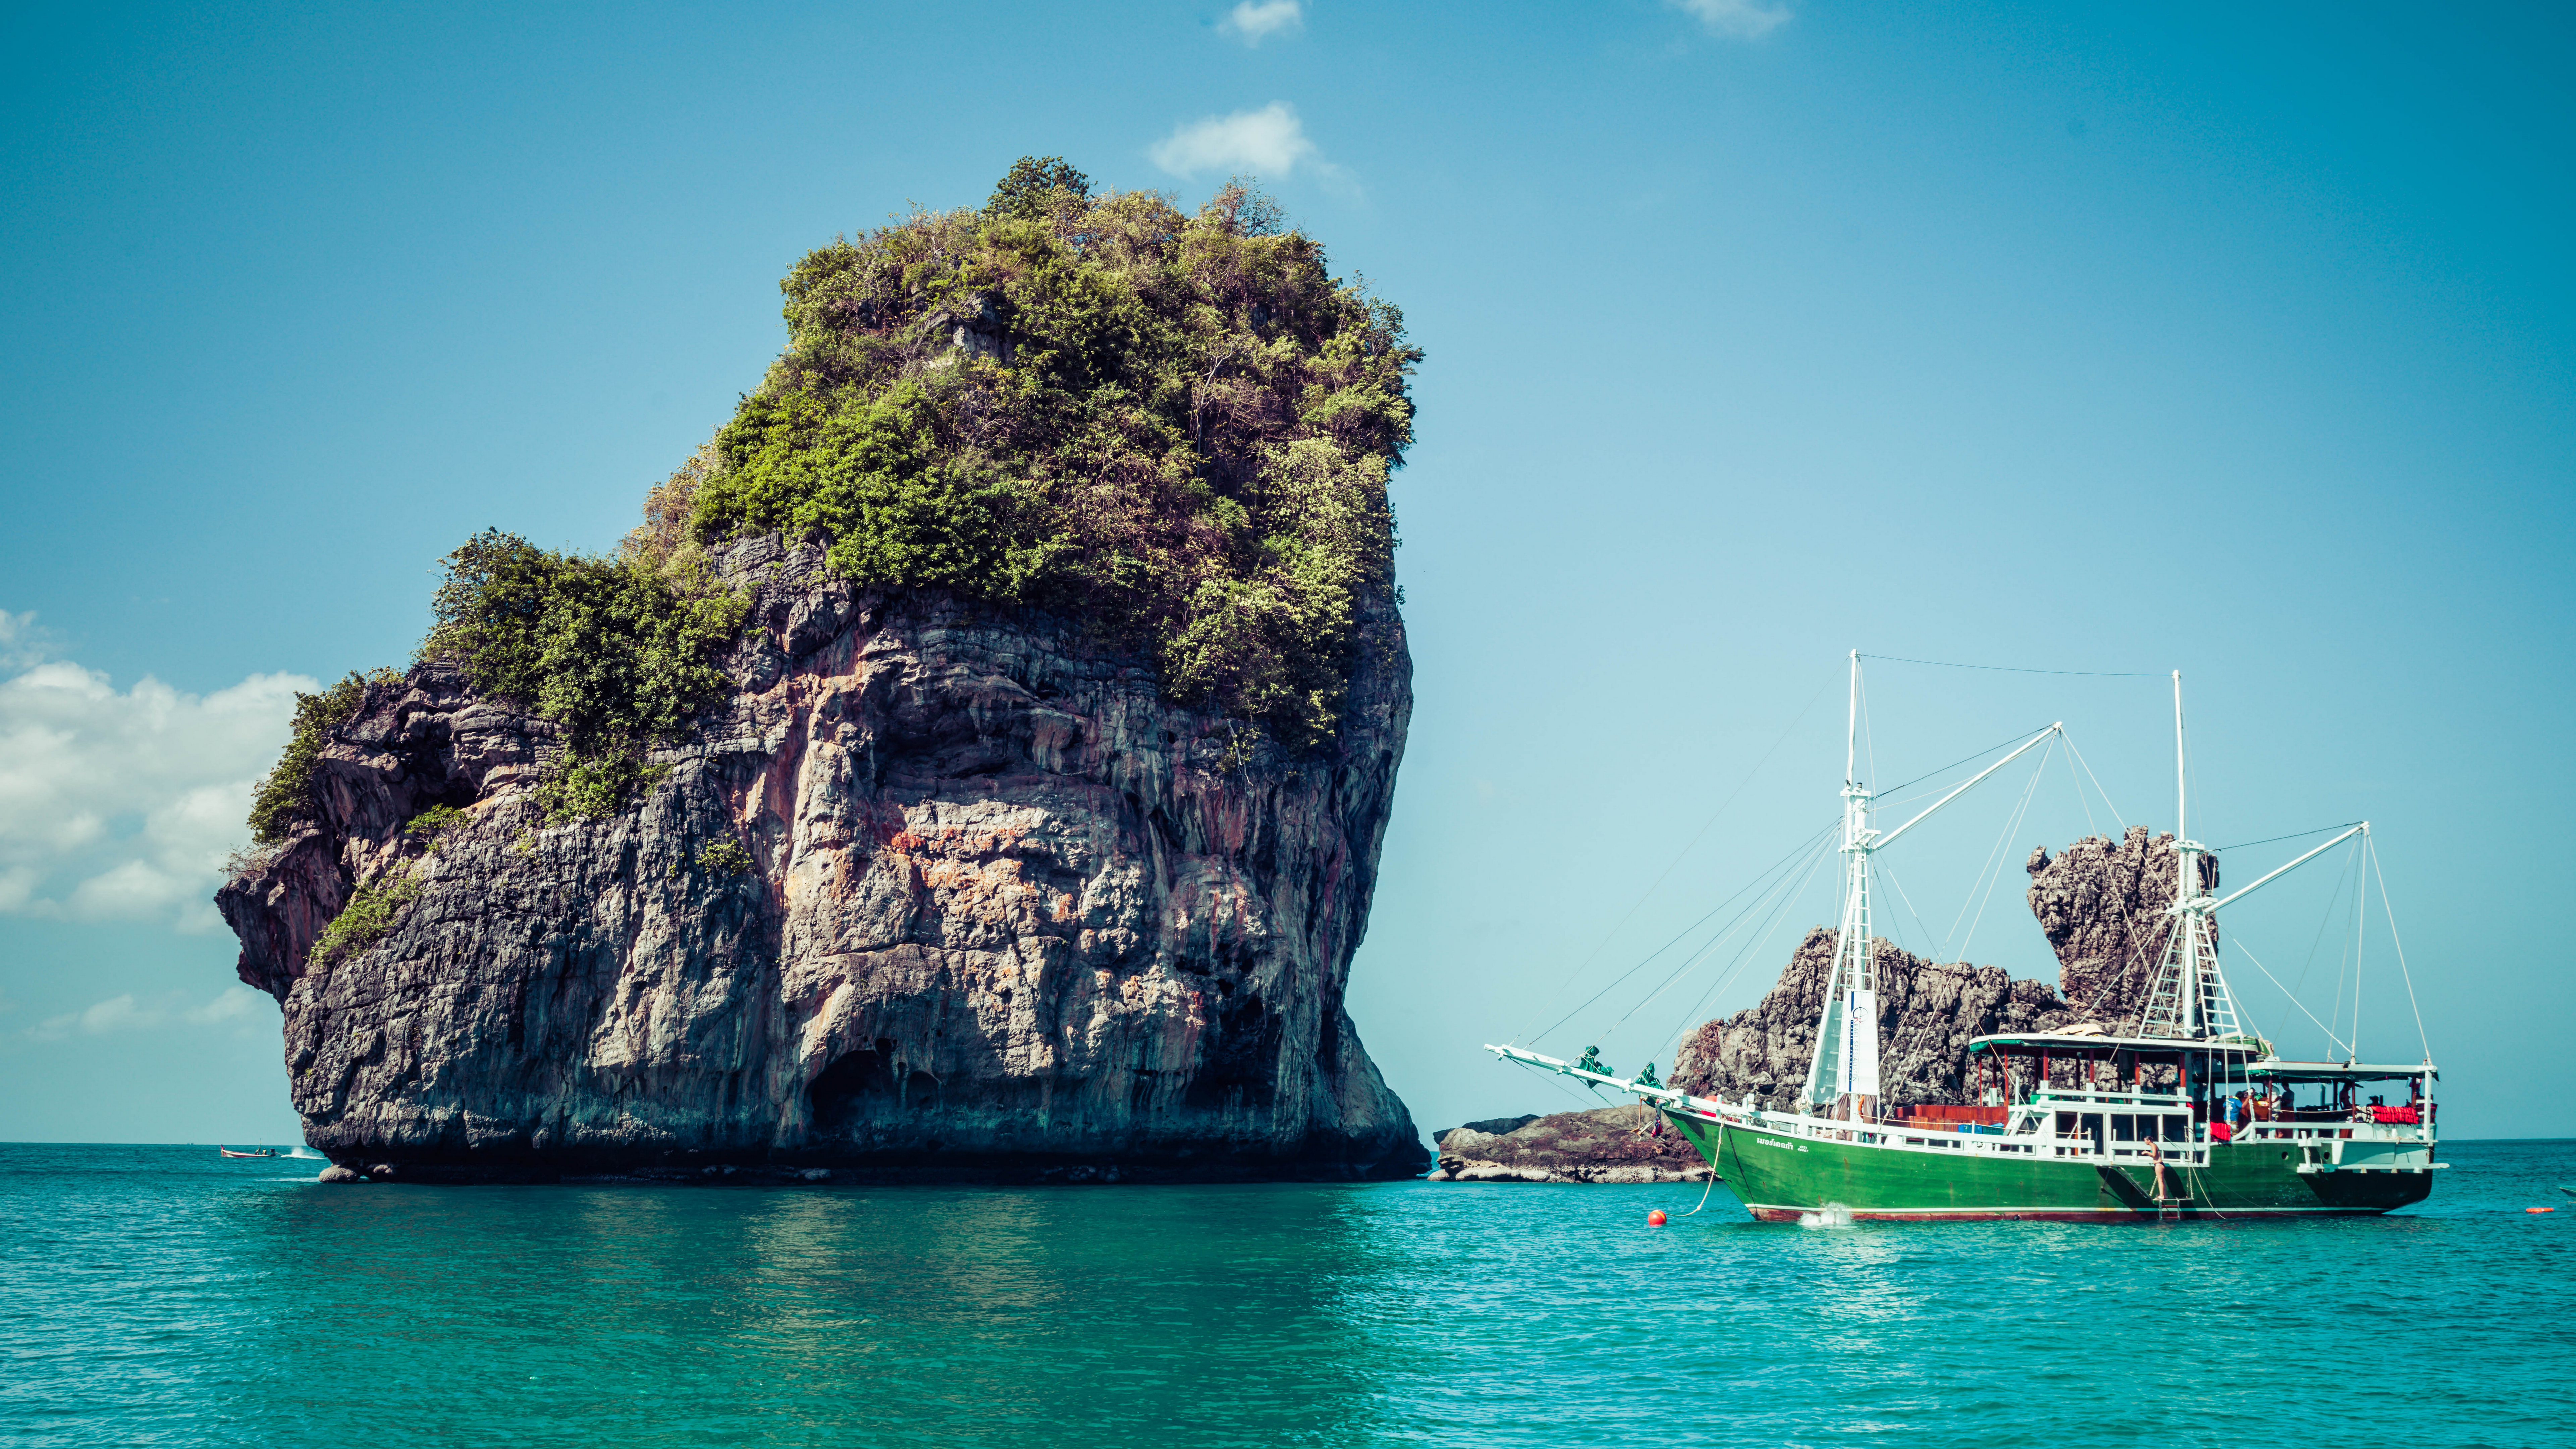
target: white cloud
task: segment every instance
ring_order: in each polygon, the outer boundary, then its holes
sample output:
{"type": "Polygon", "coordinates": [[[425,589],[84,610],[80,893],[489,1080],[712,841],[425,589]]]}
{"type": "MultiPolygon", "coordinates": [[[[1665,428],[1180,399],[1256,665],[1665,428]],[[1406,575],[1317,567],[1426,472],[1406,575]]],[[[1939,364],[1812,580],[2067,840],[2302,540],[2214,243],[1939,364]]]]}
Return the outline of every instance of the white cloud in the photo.
{"type": "Polygon", "coordinates": [[[1301,0],[1240,0],[1221,27],[1238,35],[1249,45],[1256,46],[1271,35],[1300,28],[1303,20],[1301,0]]]}
{"type": "Polygon", "coordinates": [[[221,923],[209,900],[228,850],[244,843],[251,784],[276,758],[288,735],[294,692],[316,688],[305,676],[263,673],[203,697],[175,690],[148,676],[121,692],[102,674],[63,660],[38,665],[0,683],[0,912],[87,920],[156,919],[188,931],[212,930],[221,923]]]}
{"type": "Polygon", "coordinates": [[[81,1011],[57,1015],[28,1030],[27,1035],[38,1040],[59,1041],[74,1035],[97,1036],[152,1030],[173,1024],[208,1026],[261,1017],[263,1008],[274,1005],[270,997],[236,983],[202,1004],[187,1005],[183,994],[172,993],[147,1002],[128,992],[100,1001],[81,1011]]]}
{"type": "Polygon", "coordinates": [[[209,1025],[261,1015],[264,1008],[274,1008],[274,999],[246,986],[234,984],[205,1005],[190,1009],[184,1014],[192,1024],[209,1025]]]}
{"type": "Polygon", "coordinates": [[[1159,168],[1186,179],[1205,173],[1246,173],[1284,181],[1301,162],[1318,173],[1334,173],[1305,133],[1293,107],[1285,102],[1274,102],[1264,108],[1203,119],[1180,127],[1150,149],[1149,156],[1159,168]]]}
{"type": "Polygon", "coordinates": [[[1744,39],[1758,38],[1788,21],[1793,15],[1787,4],[1766,5],[1757,0],[1668,0],[1672,5],[1695,16],[1712,32],[1744,39]]]}
{"type": "Polygon", "coordinates": [[[16,669],[30,667],[41,661],[46,652],[43,633],[34,623],[35,612],[16,613],[0,609],[0,669],[16,669]]]}

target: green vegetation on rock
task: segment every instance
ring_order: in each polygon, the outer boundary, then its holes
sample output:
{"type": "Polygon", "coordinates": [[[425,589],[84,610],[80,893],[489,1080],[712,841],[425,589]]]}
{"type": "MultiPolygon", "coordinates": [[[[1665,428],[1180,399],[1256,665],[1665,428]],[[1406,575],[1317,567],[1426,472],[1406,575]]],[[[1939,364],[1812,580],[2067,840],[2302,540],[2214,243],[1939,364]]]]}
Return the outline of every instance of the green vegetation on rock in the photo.
{"type": "Polygon", "coordinates": [[[754,863],[750,853],[738,842],[727,839],[712,842],[701,848],[696,857],[699,865],[710,873],[722,876],[739,876],[751,870],[754,863]]]}
{"type": "Polygon", "coordinates": [[[1412,435],[1406,377],[1419,359],[1396,309],[1330,276],[1319,244],[1281,225],[1275,205],[1238,183],[1190,216],[1156,193],[1091,194],[1086,179],[1056,158],[1023,158],[983,209],[924,214],[808,254],[783,281],[789,347],[712,445],[656,497],[665,517],[684,513],[701,543],[772,531],[826,541],[833,566],[862,585],[938,587],[999,604],[1038,606],[1080,619],[1114,642],[1153,651],[1170,697],[1259,722],[1292,748],[1328,739],[1337,721],[1364,599],[1391,586],[1394,533],[1385,487],[1412,435]]]}
{"type": "Polygon", "coordinates": [[[399,867],[394,872],[372,884],[357,887],[339,914],[326,926],[315,941],[308,958],[314,966],[327,966],[369,947],[389,932],[401,909],[419,896],[422,886],[418,878],[399,867]]]}
{"type": "Polygon", "coordinates": [[[669,773],[669,765],[647,765],[632,756],[622,754],[592,759],[572,759],[556,766],[535,789],[535,797],[550,823],[562,824],[581,819],[604,818],[618,812],[637,792],[650,789],[669,773]]]}
{"type": "Polygon", "coordinates": [[[543,550],[514,535],[488,529],[449,555],[421,657],[457,662],[477,690],[513,700],[561,726],[565,757],[538,792],[554,820],[604,815],[620,809],[635,787],[659,776],[640,756],[651,744],[674,738],[690,715],[720,696],[729,685],[715,661],[739,632],[749,605],[745,596],[716,582],[701,553],[635,539],[613,556],[593,557],[543,550]]]}
{"type": "Polygon", "coordinates": [[[463,823],[467,812],[452,806],[437,803],[408,822],[404,828],[405,835],[423,846],[426,851],[435,853],[442,835],[463,823]]]}
{"type": "Polygon", "coordinates": [[[254,785],[254,796],[248,822],[257,845],[274,845],[285,839],[294,820],[311,809],[312,770],[330,729],[347,722],[362,704],[366,684],[400,678],[381,669],[369,677],[353,672],[320,693],[296,693],[291,738],[277,763],[254,785]]]}

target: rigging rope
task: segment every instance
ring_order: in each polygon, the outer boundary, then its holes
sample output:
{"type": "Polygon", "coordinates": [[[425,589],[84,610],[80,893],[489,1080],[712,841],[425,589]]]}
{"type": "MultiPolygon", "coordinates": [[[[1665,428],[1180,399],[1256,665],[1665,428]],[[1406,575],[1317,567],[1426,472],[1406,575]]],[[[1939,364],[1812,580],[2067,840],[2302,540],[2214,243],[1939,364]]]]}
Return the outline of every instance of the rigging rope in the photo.
{"type": "MultiPolygon", "coordinates": [[[[1978,881],[1985,884],[1984,896],[1978,903],[1976,916],[1970,924],[1967,937],[1962,941],[1957,959],[1964,961],[1967,950],[2002,872],[1996,868],[2007,841],[2017,833],[2045,770],[2046,760],[2056,744],[2053,738],[2030,779],[2016,808],[2010,816],[1971,888],[1975,892],[1978,881]],[[1988,880],[1988,873],[1993,872],[1993,880],[1988,880]]],[[[1949,936],[1945,935],[1942,942],[1942,954],[1948,954],[1949,936]]],[[[1955,916],[1951,932],[1957,932],[1959,921],[1955,916]]],[[[1967,903],[1963,900],[1961,917],[1967,914],[1967,903]]]]}
{"type": "Polygon", "coordinates": [[[2170,678],[2168,672],[2098,671],[2059,670],[1993,666],[1879,656],[1863,654],[1861,658],[1929,666],[1999,672],[2096,677],[2170,678]]]}
{"type": "Polygon", "coordinates": [[[1856,671],[1857,699],[1860,731],[1871,780],[1879,777],[1875,766],[1874,739],[1868,701],[1866,675],[1856,671]]]}
{"type": "Polygon", "coordinates": [[[2282,989],[2290,1004],[2326,1033],[2330,1045],[2343,1047],[2349,1058],[2352,1049],[2349,1043],[2343,1041],[2328,1023],[2320,1020],[2285,986],[2248,950],[2241,935],[2234,940],[2234,950],[2252,963],[2278,988],[2282,989]]]}
{"type": "Polygon", "coordinates": [[[1819,850],[1810,866],[1807,875],[1792,892],[1782,898],[1762,927],[1746,939],[1728,966],[1684,1015],[1667,1048],[1677,1056],[1682,1038],[1695,1029],[1694,1021],[1716,996],[1741,973],[1755,944],[1769,938],[1791,906],[1804,896],[1806,889],[1828,854],[1819,850]]]}
{"type": "Polygon", "coordinates": [[[2373,874],[2379,878],[2384,916],[2391,932],[2392,942],[2401,965],[2401,978],[2405,983],[2410,1003],[2413,1010],[2426,1062],[2430,1063],[2429,1039],[2425,1032],[2420,1011],[2411,982],[2411,972],[2404,959],[2402,946],[2388,901],[2388,892],[2379,866],[2374,840],[2365,834],[2364,840],[2370,842],[2367,855],[2373,874]]]}
{"type": "MultiPolygon", "coordinates": [[[[2070,757],[2068,763],[2070,782],[2078,799],[2079,805],[2087,817],[2087,835],[2092,836],[2100,833],[2090,810],[2089,801],[2083,793],[2083,782],[2076,774],[2071,743],[2069,743],[2070,757]]],[[[2063,739],[2063,730],[2059,732],[2063,739]]]]}
{"type": "Polygon", "coordinates": [[[2020,742],[2037,733],[2039,729],[2023,730],[1994,746],[1985,748],[1895,786],[1873,792],[1872,806],[1883,808],[1889,795],[1978,759],[1995,751],[2020,742]]]}
{"type": "Polygon", "coordinates": [[[2297,839],[2316,834],[2347,829],[2364,822],[2355,821],[2256,841],[2243,842],[2221,847],[2210,847],[2211,852],[2240,849],[2262,844],[2273,843],[2283,840],[2297,839]]]}
{"type": "Polygon", "coordinates": [[[2362,961],[2366,942],[2366,899],[2369,882],[2365,876],[2356,897],[2356,919],[2353,952],[2353,1002],[2352,1031],[2346,1042],[2353,1059],[2358,1059],[2358,1027],[2361,1004],[2362,961]]]}
{"type": "Polygon", "coordinates": [[[1890,885],[1894,887],[1908,914],[1913,916],[1915,923],[1922,933],[1927,946],[1934,946],[1935,938],[1912,904],[1900,881],[1891,868],[1883,864],[1873,862],[1873,869],[1885,877],[1890,885]]]}
{"type": "MultiPolygon", "coordinates": [[[[1755,901],[1708,942],[1688,954],[1658,987],[1624,1013],[1602,1033],[1604,1040],[1643,1008],[1658,998],[1685,974],[1700,959],[1716,949],[1753,910],[1761,904],[1761,898],[1755,901]]],[[[1815,862],[1796,888],[1781,897],[1782,906],[1804,892],[1804,888],[1826,855],[1820,846],[1815,851],[1815,862]]],[[[1767,922],[1764,930],[1747,939],[1747,947],[1769,933],[1767,922]]],[[[1738,959],[1742,959],[1744,952],[1739,950],[1738,959]]]]}
{"type": "MultiPolygon", "coordinates": [[[[2338,875],[2335,889],[2329,900],[2327,911],[2320,921],[2319,929],[2312,942],[2310,955],[2304,963],[2300,974],[2288,989],[2294,1000],[2303,987],[2305,977],[2312,969],[2322,941],[2323,932],[2338,919],[2341,894],[2347,887],[2360,863],[2359,841],[2353,852],[2348,855],[2342,872],[2338,875]]],[[[2348,941],[2345,950],[2348,955],[2348,941]]]]}
{"type": "Polygon", "coordinates": [[[1834,679],[1830,676],[1728,796],[1611,928],[1582,960],[1562,980],[1540,1011],[1543,1017],[1567,986],[1579,976],[1619,933],[1750,784],[1831,685],[1834,679]]]}
{"type": "Polygon", "coordinates": [[[1804,839],[1752,881],[1642,959],[1595,994],[1541,1031],[1514,1040],[1542,1040],[1581,1014],[1674,945],[1695,932],[1736,900],[1759,887],[1775,872],[1792,865],[1800,854],[1840,824],[1838,819],[1804,839]]]}
{"type": "Polygon", "coordinates": [[[2083,767],[2087,777],[2092,779],[2096,792],[2102,796],[2115,821],[2125,834],[2125,821],[2090,767],[2073,744],[2070,737],[2062,731],[2060,737],[2066,740],[2070,752],[2083,767]]]}
{"type": "MultiPolygon", "coordinates": [[[[2346,934],[2339,949],[2335,996],[2329,1011],[2329,1021],[2341,1022],[2343,996],[2346,974],[2352,959],[2352,926],[2348,920],[2346,934]]],[[[2351,1055],[2351,1048],[2332,1027],[2327,1027],[2330,1043],[2341,1046],[2351,1055]]],[[[2350,921],[2364,920],[2357,905],[2356,914],[2350,921]]]]}

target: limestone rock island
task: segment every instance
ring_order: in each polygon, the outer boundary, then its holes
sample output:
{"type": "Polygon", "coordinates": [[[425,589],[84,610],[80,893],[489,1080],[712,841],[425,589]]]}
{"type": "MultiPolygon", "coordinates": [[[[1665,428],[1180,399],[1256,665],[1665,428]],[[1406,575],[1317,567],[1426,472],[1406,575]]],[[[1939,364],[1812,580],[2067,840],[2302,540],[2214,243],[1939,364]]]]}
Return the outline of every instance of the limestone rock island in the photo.
{"type": "Polygon", "coordinates": [[[283,1003],[286,1063],[309,1143],[355,1174],[449,1180],[597,1175],[1035,1180],[1411,1176],[1429,1159],[1342,1008],[1347,971],[1364,931],[1412,698],[1385,483],[1411,437],[1410,348],[1396,309],[1329,275],[1321,249],[1239,185],[1191,215],[1154,193],[1103,194],[1055,159],[1023,161],[982,209],[926,214],[810,254],[784,281],[789,346],[715,439],[646,500],[646,524],[610,556],[558,555],[489,531],[452,554],[419,659],[302,699],[293,743],[257,793],[253,849],[216,899],[242,943],[239,975],[283,1003]]]}

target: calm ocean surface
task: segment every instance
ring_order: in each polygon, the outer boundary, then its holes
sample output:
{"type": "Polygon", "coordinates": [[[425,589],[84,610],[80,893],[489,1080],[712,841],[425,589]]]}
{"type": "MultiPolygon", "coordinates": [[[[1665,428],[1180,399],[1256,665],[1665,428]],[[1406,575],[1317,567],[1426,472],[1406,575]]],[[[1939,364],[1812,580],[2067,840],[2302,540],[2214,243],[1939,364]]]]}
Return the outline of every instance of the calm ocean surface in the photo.
{"type": "Polygon", "coordinates": [[[1647,1209],[1688,1210],[1697,1188],[1431,1185],[942,1189],[318,1186],[319,1161],[225,1162],[208,1147],[0,1145],[0,1444],[1166,1444],[1925,1445],[2576,1444],[2576,1212],[2576,1142],[2458,1142],[2430,1204],[2381,1220],[2112,1227],[1989,1225],[1808,1228],[1752,1224],[1721,1190],[1702,1214],[1650,1231],[1647,1209]]]}

